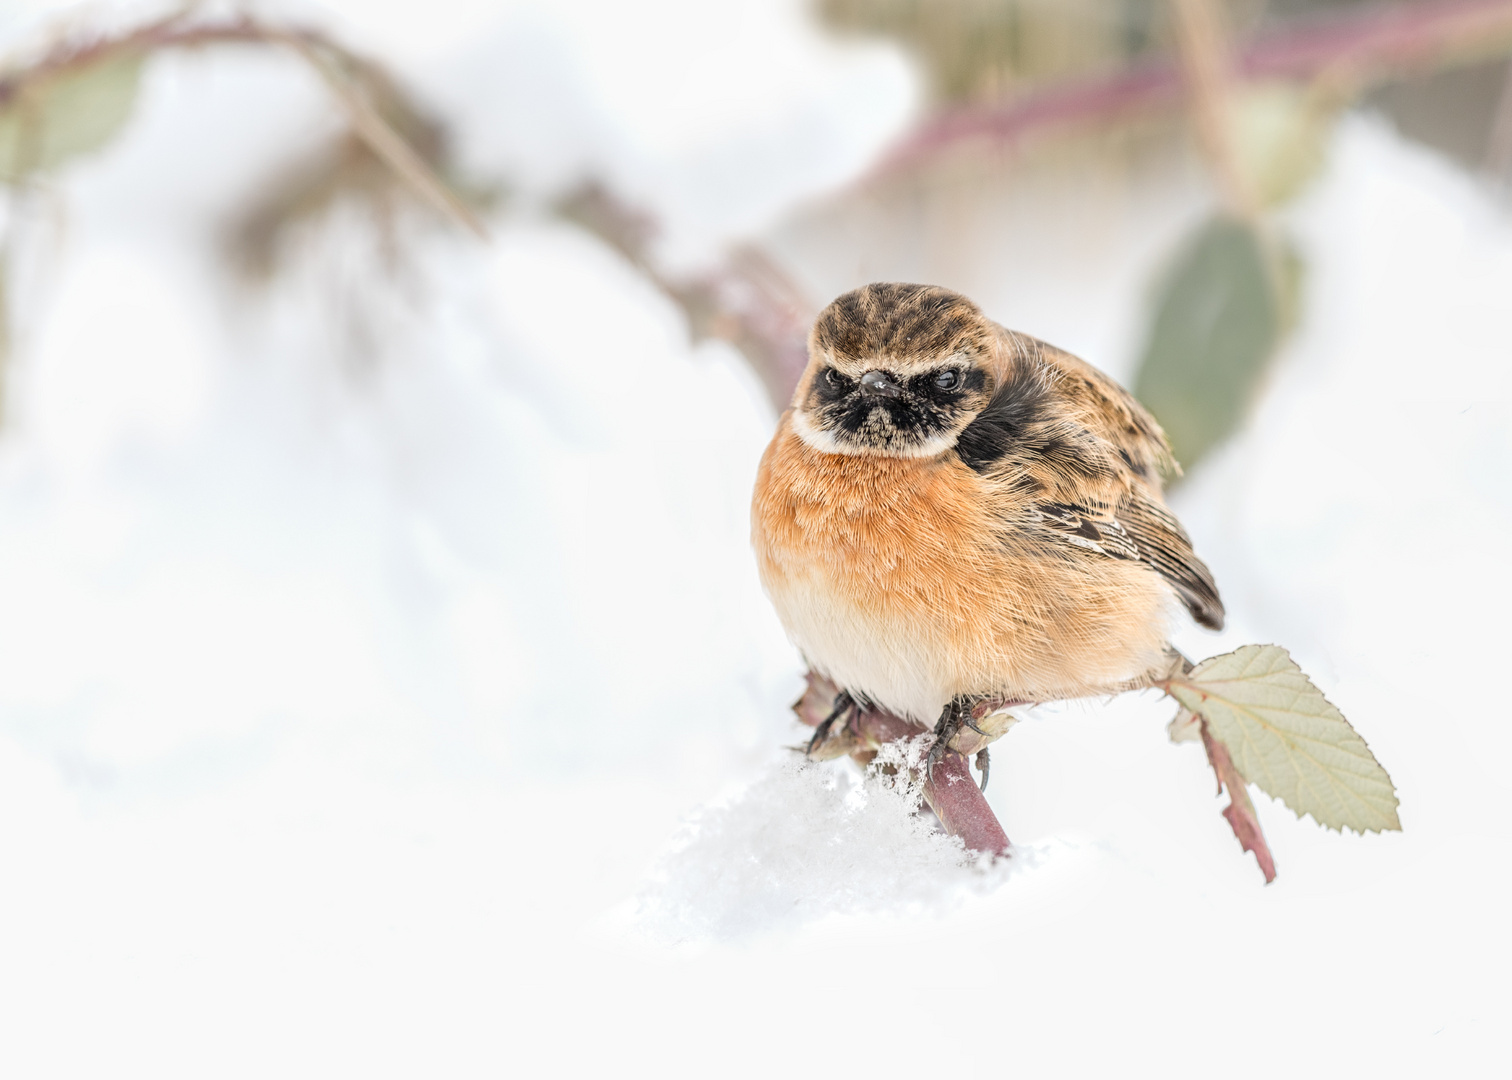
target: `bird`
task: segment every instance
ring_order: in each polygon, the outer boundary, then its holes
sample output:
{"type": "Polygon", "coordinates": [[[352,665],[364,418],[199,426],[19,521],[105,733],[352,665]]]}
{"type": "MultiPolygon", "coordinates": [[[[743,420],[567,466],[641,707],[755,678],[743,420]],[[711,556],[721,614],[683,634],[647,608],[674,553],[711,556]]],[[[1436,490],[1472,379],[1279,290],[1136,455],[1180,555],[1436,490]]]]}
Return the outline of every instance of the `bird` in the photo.
{"type": "Polygon", "coordinates": [[[1034,703],[1107,694],[1152,682],[1172,671],[1169,631],[1183,608],[1201,626],[1221,630],[1226,614],[1212,575],[1163,499],[1163,482],[1180,470],[1156,419],[1119,383],[1078,357],[994,322],[969,298],[939,286],[884,281],[844,293],[819,312],[808,337],[808,364],[760,462],[752,500],[752,541],[761,582],[789,636],[809,666],[841,690],[808,750],[850,709],[881,708],[934,733],[930,770],[980,702],[1034,703]]]}

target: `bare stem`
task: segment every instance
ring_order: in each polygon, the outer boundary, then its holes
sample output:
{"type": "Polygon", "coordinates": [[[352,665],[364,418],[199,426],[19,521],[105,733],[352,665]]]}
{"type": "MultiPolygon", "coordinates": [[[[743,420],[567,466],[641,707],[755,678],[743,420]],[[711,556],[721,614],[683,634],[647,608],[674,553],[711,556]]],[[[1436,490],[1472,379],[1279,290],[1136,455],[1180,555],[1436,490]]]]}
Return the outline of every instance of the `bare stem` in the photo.
{"type": "Polygon", "coordinates": [[[1203,718],[1200,723],[1202,741],[1210,763],[1218,778],[1221,789],[1227,790],[1231,804],[1221,811],[1244,850],[1254,854],[1268,885],[1276,878],[1276,869],[1252,802],[1248,794],[1246,781],[1234,765],[1225,745],[1211,735],[1207,721],[1203,718]]]}
{"type": "Polygon", "coordinates": [[[1509,60],[1486,148],[1485,169],[1496,180],[1504,184],[1508,182],[1508,173],[1512,166],[1512,60],[1509,60]]]}
{"type": "Polygon", "coordinates": [[[1198,142],[1231,212],[1252,221],[1259,213],[1255,195],[1239,164],[1233,139],[1231,100],[1231,62],[1228,43],[1216,0],[1170,0],[1183,78],[1186,87],[1189,107],[1198,142]]]}
{"type": "Polygon", "coordinates": [[[354,82],[332,65],[316,46],[302,36],[270,28],[270,40],[280,41],[307,61],[322,78],[341,106],[358,137],[421,199],[483,240],[488,240],[488,231],[480,219],[444,182],[378,112],[354,82]]]}

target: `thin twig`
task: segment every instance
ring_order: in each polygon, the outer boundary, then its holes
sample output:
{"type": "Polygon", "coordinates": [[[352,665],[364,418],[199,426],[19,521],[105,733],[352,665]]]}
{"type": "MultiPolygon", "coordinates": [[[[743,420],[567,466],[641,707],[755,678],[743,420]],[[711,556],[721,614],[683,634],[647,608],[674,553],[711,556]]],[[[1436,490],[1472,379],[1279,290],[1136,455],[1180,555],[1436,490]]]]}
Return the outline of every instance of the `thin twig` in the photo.
{"type": "Polygon", "coordinates": [[[1250,221],[1258,215],[1258,205],[1253,188],[1239,163],[1234,140],[1229,45],[1215,0],[1170,0],[1182,73],[1198,143],[1231,212],[1250,221]]]}
{"type": "Polygon", "coordinates": [[[1505,184],[1512,180],[1512,124],[1512,60],[1508,60],[1506,73],[1488,138],[1484,166],[1487,173],[1498,182],[1505,184]]]}
{"type": "Polygon", "coordinates": [[[1215,773],[1221,790],[1227,790],[1231,803],[1221,811],[1244,850],[1255,856],[1267,884],[1274,882],[1277,873],[1273,857],[1269,849],[1247,788],[1247,781],[1233,764],[1231,756],[1226,746],[1211,734],[1207,721],[1200,718],[1200,734],[1209,762],[1215,773]]]}
{"type": "Polygon", "coordinates": [[[441,179],[377,111],[351,80],[336,70],[311,42],[297,35],[270,28],[270,39],[284,44],[302,57],[319,73],[346,113],[355,133],[416,195],[484,241],[489,239],[488,230],[481,220],[441,179]]]}

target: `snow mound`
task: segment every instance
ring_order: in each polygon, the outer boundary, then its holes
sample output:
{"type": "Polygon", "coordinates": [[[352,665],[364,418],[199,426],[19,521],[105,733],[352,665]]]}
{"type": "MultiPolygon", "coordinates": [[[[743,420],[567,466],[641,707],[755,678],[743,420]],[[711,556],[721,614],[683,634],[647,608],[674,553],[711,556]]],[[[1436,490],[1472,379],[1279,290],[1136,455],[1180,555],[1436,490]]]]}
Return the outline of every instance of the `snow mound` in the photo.
{"type": "Polygon", "coordinates": [[[796,755],[771,766],[761,777],[734,796],[707,805],[689,818],[632,906],[632,921],[649,936],[667,941],[740,940],[799,927],[832,915],[901,910],[945,910],[967,895],[996,888],[1025,860],[998,861],[967,851],[959,838],[943,834],[928,813],[919,813],[922,797],[919,786],[884,775],[875,764],[865,772],[845,765],[808,763],[796,755]]]}

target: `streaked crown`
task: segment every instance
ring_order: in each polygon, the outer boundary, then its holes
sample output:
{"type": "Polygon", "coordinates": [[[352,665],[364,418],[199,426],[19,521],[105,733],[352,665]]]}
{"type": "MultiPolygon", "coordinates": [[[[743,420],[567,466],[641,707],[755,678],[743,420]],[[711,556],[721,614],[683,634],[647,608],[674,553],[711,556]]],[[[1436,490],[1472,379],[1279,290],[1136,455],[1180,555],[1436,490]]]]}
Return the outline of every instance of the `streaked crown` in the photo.
{"type": "Polygon", "coordinates": [[[935,286],[900,283],[874,283],[840,296],[820,312],[810,337],[810,363],[794,397],[793,426],[806,442],[823,452],[921,457],[943,452],[986,404],[994,388],[989,362],[996,347],[995,329],[973,302],[957,293],[935,286]]]}

